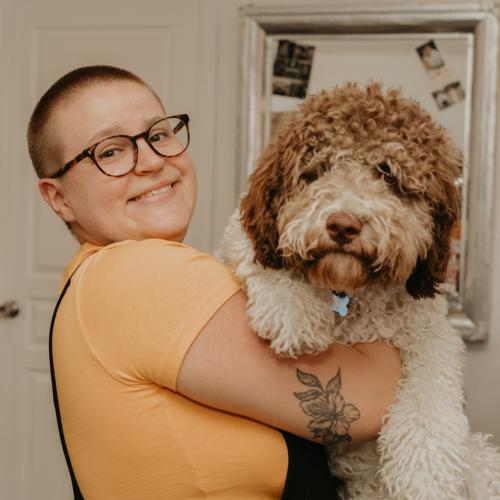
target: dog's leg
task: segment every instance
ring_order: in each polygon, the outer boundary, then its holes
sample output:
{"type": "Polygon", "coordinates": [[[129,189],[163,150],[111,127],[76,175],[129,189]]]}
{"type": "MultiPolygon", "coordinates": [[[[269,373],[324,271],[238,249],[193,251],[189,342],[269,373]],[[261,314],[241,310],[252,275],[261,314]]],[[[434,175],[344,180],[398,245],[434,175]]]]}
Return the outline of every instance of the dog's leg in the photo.
{"type": "Polygon", "coordinates": [[[309,284],[288,272],[268,270],[262,270],[247,278],[246,285],[248,297],[248,312],[252,328],[263,338],[269,340],[271,349],[278,355],[289,357],[295,357],[304,353],[314,354],[326,350],[333,341],[334,314],[329,310],[327,299],[330,295],[323,296],[321,291],[315,289],[309,284]]]}
{"type": "Polygon", "coordinates": [[[241,281],[248,296],[248,312],[251,326],[261,337],[270,341],[270,347],[279,355],[294,357],[304,353],[316,353],[327,349],[333,340],[334,314],[329,308],[331,296],[328,291],[315,288],[299,276],[289,271],[266,269],[254,262],[254,252],[251,244],[241,227],[238,210],[233,215],[222,239],[217,255],[225,264],[229,266],[237,278],[241,281]]]}
{"type": "Polygon", "coordinates": [[[440,306],[426,301],[414,310],[418,317],[409,318],[408,324],[412,330],[408,335],[409,340],[405,348],[401,350],[403,365],[401,387],[396,401],[389,410],[378,441],[378,448],[381,458],[380,478],[387,491],[387,498],[402,500],[460,500],[468,498],[465,488],[465,475],[467,447],[466,443],[469,430],[468,423],[463,411],[462,371],[463,367],[463,343],[456,332],[450,327],[440,306]]]}

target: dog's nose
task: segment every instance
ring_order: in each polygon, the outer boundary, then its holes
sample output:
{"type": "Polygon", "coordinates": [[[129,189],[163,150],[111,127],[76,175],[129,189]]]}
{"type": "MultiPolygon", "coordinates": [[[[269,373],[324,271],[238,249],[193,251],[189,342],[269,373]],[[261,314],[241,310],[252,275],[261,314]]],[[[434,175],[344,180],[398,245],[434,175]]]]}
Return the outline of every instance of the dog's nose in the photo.
{"type": "Polygon", "coordinates": [[[326,225],[331,238],[339,243],[349,243],[358,236],[362,229],[363,225],[361,221],[352,215],[342,212],[333,214],[328,217],[326,225]]]}

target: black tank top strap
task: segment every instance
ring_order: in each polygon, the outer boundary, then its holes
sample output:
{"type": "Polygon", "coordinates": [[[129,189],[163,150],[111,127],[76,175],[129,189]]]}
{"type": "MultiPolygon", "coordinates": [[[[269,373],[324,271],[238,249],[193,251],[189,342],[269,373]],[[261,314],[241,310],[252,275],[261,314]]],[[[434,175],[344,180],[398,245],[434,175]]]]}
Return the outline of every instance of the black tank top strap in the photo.
{"type": "Polygon", "coordinates": [[[65,440],[60,411],[58,400],[57,390],[53,358],[53,352],[52,347],[54,326],[57,313],[60,305],[70,285],[72,276],[74,275],[75,270],[66,283],[60,295],[53,313],[50,327],[49,340],[49,347],[50,369],[52,387],[53,401],[56,414],[59,435],[66,462],[70,475],[75,500],[85,500],[81,492],[74,473],[65,440]]]}

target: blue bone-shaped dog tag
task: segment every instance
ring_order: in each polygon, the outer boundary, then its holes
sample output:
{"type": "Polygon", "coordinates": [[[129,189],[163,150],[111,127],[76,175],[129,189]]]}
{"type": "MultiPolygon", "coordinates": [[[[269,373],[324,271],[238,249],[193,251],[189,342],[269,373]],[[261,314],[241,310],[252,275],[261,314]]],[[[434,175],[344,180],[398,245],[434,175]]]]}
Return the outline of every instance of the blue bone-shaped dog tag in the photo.
{"type": "Polygon", "coordinates": [[[337,313],[342,317],[347,316],[348,312],[348,306],[350,302],[350,298],[346,294],[342,292],[332,291],[332,302],[330,306],[331,310],[337,313]]]}

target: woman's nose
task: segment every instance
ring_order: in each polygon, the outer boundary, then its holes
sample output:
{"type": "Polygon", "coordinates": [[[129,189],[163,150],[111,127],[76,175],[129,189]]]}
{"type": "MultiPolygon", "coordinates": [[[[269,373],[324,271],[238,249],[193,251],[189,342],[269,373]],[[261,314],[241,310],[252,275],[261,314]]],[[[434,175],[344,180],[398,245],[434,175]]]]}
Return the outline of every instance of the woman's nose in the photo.
{"type": "Polygon", "coordinates": [[[143,137],[136,142],[138,151],[137,154],[137,162],[134,170],[136,174],[140,175],[152,172],[160,171],[165,166],[165,158],[157,154],[149,145],[143,137]]]}

